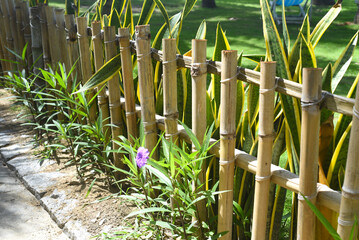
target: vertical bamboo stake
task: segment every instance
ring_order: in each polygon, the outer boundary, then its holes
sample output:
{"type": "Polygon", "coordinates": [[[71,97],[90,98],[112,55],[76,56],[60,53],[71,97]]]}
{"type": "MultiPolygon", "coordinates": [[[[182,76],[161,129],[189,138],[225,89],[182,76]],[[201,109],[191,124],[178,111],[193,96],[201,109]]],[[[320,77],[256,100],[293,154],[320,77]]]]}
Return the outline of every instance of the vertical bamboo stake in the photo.
{"type": "Polygon", "coordinates": [[[235,124],[236,114],[237,74],[237,50],[224,51],[222,53],[221,82],[221,102],[220,109],[221,107],[220,128],[220,157],[219,180],[219,191],[229,191],[224,193],[219,194],[218,203],[218,232],[228,231],[229,232],[219,239],[226,240],[224,239],[232,240],[232,234],[233,204],[233,187],[234,183],[235,153],[236,128],[235,124]]]}
{"type": "Polygon", "coordinates": [[[23,32],[23,31],[22,12],[20,3],[22,3],[18,0],[16,1],[15,10],[16,18],[17,34],[19,50],[19,53],[22,53],[22,51],[25,45],[25,42],[23,32]]]}
{"type": "MultiPolygon", "coordinates": [[[[117,74],[108,81],[109,97],[109,103],[111,119],[112,127],[112,139],[115,140],[120,141],[119,135],[123,135],[123,129],[122,112],[120,98],[121,98],[120,93],[119,77],[117,74]]],[[[115,26],[109,26],[104,28],[104,37],[105,47],[106,61],[108,61],[114,57],[117,52],[116,41],[117,41],[115,33],[115,26]]],[[[119,168],[123,168],[123,163],[120,158],[120,154],[114,152],[114,162],[115,166],[119,168]]],[[[113,149],[115,150],[119,149],[119,145],[113,142],[113,149]]],[[[117,173],[115,178],[120,178],[121,174],[117,173]]]]}
{"type": "MultiPolygon", "coordinates": [[[[12,36],[10,23],[8,6],[8,2],[7,0],[3,0],[1,1],[1,5],[3,16],[3,20],[6,37],[6,41],[5,46],[9,49],[14,50],[14,40],[12,36]]],[[[16,60],[14,55],[12,54],[7,50],[6,52],[5,50],[5,56],[7,56],[7,59],[15,61],[16,60]]],[[[15,69],[15,67],[16,67],[14,63],[10,63],[9,66],[8,70],[10,71],[15,69]]]]}
{"type": "Polygon", "coordinates": [[[125,102],[126,118],[128,138],[131,143],[134,143],[133,139],[138,137],[137,122],[137,118],[135,106],[135,94],[132,68],[133,70],[132,62],[130,46],[130,33],[128,28],[119,28],[118,31],[120,39],[121,65],[122,63],[122,74],[124,89],[124,96],[126,100],[125,102]]]}
{"type": "Polygon", "coordinates": [[[59,44],[60,50],[61,48],[60,55],[61,63],[63,63],[65,65],[66,73],[71,69],[70,61],[69,60],[67,44],[65,28],[64,11],[64,10],[60,8],[56,8],[55,11],[56,25],[57,35],[59,39],[59,44]]]}
{"type": "MultiPolygon", "coordinates": [[[[97,21],[96,22],[92,22],[92,35],[94,54],[95,70],[97,71],[102,67],[104,62],[103,41],[102,42],[103,36],[101,30],[101,22],[97,21]]],[[[109,126],[110,122],[110,118],[108,101],[108,97],[106,93],[107,85],[106,83],[97,88],[98,94],[98,105],[102,115],[103,123],[103,132],[109,142],[111,134],[111,129],[109,126]]]]}
{"type": "Polygon", "coordinates": [[[302,194],[315,205],[317,192],[318,167],[319,147],[320,110],[319,107],[319,102],[321,99],[321,69],[307,68],[303,68],[303,81],[302,104],[302,119],[301,136],[300,159],[300,172],[299,176],[300,180],[298,199],[298,220],[297,235],[298,239],[309,240],[315,238],[315,226],[316,218],[313,212],[300,194],[302,194]]]}
{"type": "MultiPolygon", "coordinates": [[[[25,45],[27,42],[27,49],[26,54],[28,61],[28,67],[29,71],[32,65],[33,65],[33,61],[31,57],[32,50],[31,47],[32,46],[31,39],[31,28],[29,22],[30,22],[29,11],[29,2],[27,1],[23,1],[22,3],[21,1],[22,20],[23,29],[22,30],[24,37],[25,45]]],[[[41,21],[41,11],[40,13],[40,23],[41,21]]]]}
{"type": "Polygon", "coordinates": [[[46,15],[46,18],[48,33],[49,46],[51,57],[51,65],[54,71],[56,70],[58,62],[60,61],[60,50],[58,38],[56,29],[54,11],[53,7],[48,6],[44,6],[46,15]]]}
{"type": "Polygon", "coordinates": [[[41,5],[40,19],[41,27],[42,39],[43,57],[44,67],[47,71],[50,63],[51,66],[50,44],[49,43],[49,36],[47,24],[46,11],[47,6],[41,5]]]}
{"type": "MultiPolygon", "coordinates": [[[[358,136],[359,132],[359,88],[357,88],[356,93],[355,104],[353,110],[353,115],[352,126],[350,135],[350,139],[348,151],[344,182],[342,189],[342,194],[339,214],[338,223],[338,232],[340,236],[343,240],[348,240],[352,229],[354,224],[354,217],[359,218],[359,167],[358,163],[359,149],[359,140],[358,136]]],[[[353,239],[357,239],[358,231],[358,227],[355,228],[354,233],[353,239]]]]}
{"type": "Polygon", "coordinates": [[[41,73],[40,72],[39,68],[43,68],[43,62],[41,57],[42,53],[42,37],[41,33],[40,16],[40,10],[42,10],[38,7],[31,7],[30,10],[30,16],[31,34],[32,40],[31,38],[32,47],[31,45],[32,51],[33,62],[35,62],[34,71],[35,74],[41,73]]]}
{"type": "MultiPolygon", "coordinates": [[[[87,18],[85,17],[78,17],[76,18],[77,24],[77,29],[78,39],[80,54],[80,59],[82,74],[82,83],[84,84],[89,80],[92,75],[91,62],[90,60],[91,56],[89,48],[88,34],[87,29],[87,18]]],[[[97,110],[96,106],[95,101],[93,101],[90,106],[89,120],[92,123],[96,120],[97,110]]],[[[94,90],[89,90],[87,100],[90,101],[94,96],[94,90]]]]}
{"type": "Polygon", "coordinates": [[[4,1],[8,1],[8,9],[9,13],[10,29],[11,33],[14,43],[14,48],[15,52],[19,53],[20,51],[18,43],[17,32],[16,20],[15,5],[14,0],[6,0],[4,1]]]}
{"type": "MultiPolygon", "coordinates": [[[[6,35],[5,28],[3,20],[3,12],[1,4],[0,5],[0,30],[1,48],[1,58],[4,59],[8,59],[6,52],[7,51],[5,47],[6,47],[6,35]]],[[[8,71],[10,68],[10,64],[7,62],[3,61],[1,64],[2,70],[4,72],[8,71]]]]}
{"type": "Polygon", "coordinates": [[[258,160],[256,176],[253,217],[252,240],[261,240],[266,238],[266,225],[268,209],[270,183],[272,155],[273,137],[274,104],[275,86],[276,62],[261,62],[260,88],[259,111],[259,141],[258,160]]]}
{"type": "Polygon", "coordinates": [[[177,48],[176,43],[176,39],[162,39],[163,51],[163,84],[164,106],[165,127],[166,131],[166,138],[173,141],[174,143],[177,142],[178,134],[178,122],[177,124],[178,119],[177,96],[177,73],[176,54],[177,48]]]}
{"type": "MultiPolygon", "coordinates": [[[[155,104],[154,93],[153,72],[153,68],[151,59],[150,36],[150,25],[141,25],[135,27],[136,41],[136,50],[138,65],[138,72],[140,92],[141,110],[141,114],[144,128],[145,138],[145,147],[151,152],[155,148],[157,141],[157,128],[155,116],[155,104]]],[[[158,157],[156,150],[152,156],[156,160],[158,157]]]]}
{"type": "Polygon", "coordinates": [[[72,74],[72,79],[76,79],[78,83],[82,81],[82,76],[80,67],[80,63],[78,62],[79,58],[79,52],[77,40],[77,33],[75,23],[75,17],[72,13],[71,15],[65,15],[65,25],[67,29],[68,33],[68,52],[70,61],[70,65],[73,66],[75,65],[75,68],[72,74]]]}
{"type": "MultiPolygon", "coordinates": [[[[191,70],[192,80],[192,129],[200,144],[202,144],[204,136],[206,129],[207,122],[206,117],[206,81],[207,76],[206,53],[207,40],[201,39],[192,39],[192,66],[191,70]]],[[[207,217],[207,210],[205,206],[206,202],[202,200],[203,201],[198,202],[197,207],[200,224],[201,224],[201,221],[206,221],[207,217]]],[[[205,179],[206,164],[203,162],[202,166],[202,170],[199,174],[199,179],[200,183],[204,183],[205,179]]]]}

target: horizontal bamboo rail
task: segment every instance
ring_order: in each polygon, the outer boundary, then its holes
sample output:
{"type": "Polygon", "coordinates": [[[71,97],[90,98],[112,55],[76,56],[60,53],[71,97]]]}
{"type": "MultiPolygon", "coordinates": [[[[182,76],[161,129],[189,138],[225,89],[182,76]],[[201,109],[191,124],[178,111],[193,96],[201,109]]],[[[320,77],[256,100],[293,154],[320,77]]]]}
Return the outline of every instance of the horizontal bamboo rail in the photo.
{"type": "MultiPolygon", "coordinates": [[[[353,115],[352,111],[354,104],[354,99],[351,99],[334,94],[323,90],[322,93],[322,99],[320,107],[323,108],[323,107],[334,112],[339,113],[346,115],[351,116],[353,115]]],[[[302,95],[302,88],[301,84],[288,80],[282,78],[276,77],[277,84],[276,91],[298,99],[300,99],[302,95]]],[[[251,84],[260,85],[260,74],[259,72],[241,67],[237,67],[238,74],[237,79],[251,84]]],[[[207,73],[211,74],[220,75],[221,73],[221,62],[215,61],[207,60],[207,73]]],[[[177,55],[177,67],[191,68],[192,58],[187,56],[177,55]]],[[[152,58],[157,61],[163,61],[163,52],[159,50],[152,48],[152,58]]],[[[134,52],[136,48],[133,40],[132,42],[131,40],[132,50],[134,52]]]]}

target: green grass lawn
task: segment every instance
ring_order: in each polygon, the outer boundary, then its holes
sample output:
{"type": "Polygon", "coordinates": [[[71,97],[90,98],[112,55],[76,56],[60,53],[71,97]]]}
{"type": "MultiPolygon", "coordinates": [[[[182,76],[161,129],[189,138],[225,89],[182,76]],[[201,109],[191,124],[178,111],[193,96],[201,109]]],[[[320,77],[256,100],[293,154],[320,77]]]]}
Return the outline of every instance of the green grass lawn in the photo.
{"type": "MultiPolygon", "coordinates": [[[[260,8],[258,0],[239,1],[233,0],[216,0],[217,8],[213,9],[205,9],[200,7],[200,0],[196,4],[192,11],[185,20],[180,38],[179,48],[182,53],[188,51],[191,47],[191,39],[194,38],[198,27],[204,18],[207,23],[207,35],[208,45],[207,56],[209,59],[212,55],[215,43],[215,37],[217,24],[220,23],[229,41],[231,48],[249,54],[265,54],[265,43],[263,38],[261,14],[260,8]]],[[[359,25],[348,25],[347,22],[352,22],[358,6],[353,1],[343,2],[343,8],[340,14],[324,35],[315,50],[317,58],[318,66],[323,68],[330,62],[334,63],[349,41],[359,28],[359,25]]],[[[344,82],[337,93],[345,96],[348,89],[355,78],[359,71],[359,55],[357,50],[354,54],[353,61],[345,77],[344,82]]],[[[170,16],[172,16],[182,10],[185,0],[167,0],[163,2],[170,16]]],[[[313,29],[316,24],[326,13],[330,8],[330,6],[313,6],[311,25],[313,29]]],[[[163,23],[163,17],[156,8],[154,15],[150,21],[152,36],[154,36],[163,23]]],[[[290,36],[293,44],[297,36],[300,25],[289,25],[290,36]]],[[[143,1],[137,0],[133,0],[135,23],[139,16],[139,11],[143,1]]],[[[83,9],[92,4],[94,0],[84,0],[80,2],[83,9]]],[[[64,0],[54,0],[49,2],[58,7],[63,5],[64,0]]],[[[253,68],[254,66],[251,61],[243,61],[245,67],[253,68]]],[[[279,32],[283,31],[280,26],[279,32]]]]}

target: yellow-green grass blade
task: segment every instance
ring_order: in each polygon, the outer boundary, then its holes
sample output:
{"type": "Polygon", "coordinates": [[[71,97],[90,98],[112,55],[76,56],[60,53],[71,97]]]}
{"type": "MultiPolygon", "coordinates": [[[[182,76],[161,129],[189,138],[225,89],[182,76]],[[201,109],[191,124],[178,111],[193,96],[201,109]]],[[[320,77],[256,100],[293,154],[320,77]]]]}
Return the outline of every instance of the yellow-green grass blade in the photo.
{"type": "Polygon", "coordinates": [[[286,51],[287,58],[289,56],[290,46],[290,36],[288,30],[286,21],[285,8],[285,4],[282,4],[282,21],[283,37],[284,43],[286,51]]]}
{"type": "Polygon", "coordinates": [[[271,13],[271,11],[267,0],[260,0],[263,24],[263,32],[267,48],[268,54],[268,61],[277,61],[277,76],[288,79],[292,79],[290,74],[288,62],[286,54],[280,37],[271,13]]]}
{"type": "Polygon", "coordinates": [[[168,13],[164,6],[160,0],[154,0],[155,3],[159,9],[169,30],[169,37],[172,38],[171,31],[171,27],[170,25],[168,13]]]}
{"type": "Polygon", "coordinates": [[[114,76],[119,73],[119,72],[121,68],[121,58],[120,54],[118,54],[107,62],[93,75],[91,77],[76,93],[77,93],[92,89],[107,82],[109,80],[114,76]]]}
{"type": "Polygon", "coordinates": [[[312,32],[310,38],[310,39],[314,49],[324,33],[328,28],[341,11],[341,4],[342,0],[338,0],[337,2],[318,23],[312,32]]]}
{"type": "Polygon", "coordinates": [[[258,114],[259,102],[259,86],[258,86],[251,84],[249,87],[248,91],[247,100],[248,115],[250,126],[253,126],[254,123],[258,114]]]}
{"type": "Polygon", "coordinates": [[[131,29],[130,30],[130,35],[132,36],[134,33],[134,24],[132,11],[132,7],[131,0],[128,0],[128,2],[126,10],[124,19],[124,23],[122,27],[131,29]]]}
{"type": "Polygon", "coordinates": [[[337,145],[336,146],[331,162],[328,171],[327,176],[327,180],[330,185],[331,187],[332,185],[332,179],[339,168],[339,157],[343,149],[342,149],[344,146],[344,144],[349,136],[349,133],[351,129],[352,123],[351,121],[350,123],[343,134],[342,134],[340,139],[337,145]]]}
{"type": "MultiPolygon", "coordinates": [[[[213,61],[221,61],[221,51],[224,50],[229,50],[230,48],[227,37],[226,38],[225,34],[222,29],[220,23],[217,24],[215,46],[212,58],[213,61]]],[[[220,85],[221,77],[217,75],[212,75],[211,82],[208,90],[210,95],[212,99],[215,99],[215,103],[219,106],[220,102],[220,85]]]]}
{"type": "Polygon", "coordinates": [[[139,19],[137,25],[144,25],[148,24],[148,23],[151,18],[155,7],[155,2],[154,4],[153,0],[144,0],[141,11],[139,19]]]}
{"type": "Polygon", "coordinates": [[[203,20],[200,25],[198,29],[196,34],[195,39],[204,39],[206,38],[207,26],[206,22],[207,21],[203,20]]]}
{"type": "Polygon", "coordinates": [[[317,64],[315,56],[313,47],[312,47],[310,42],[307,42],[303,34],[302,35],[300,52],[301,58],[301,67],[304,68],[316,68],[317,66],[317,64]]]}
{"type": "Polygon", "coordinates": [[[336,91],[337,87],[342,79],[350,64],[351,63],[354,51],[357,44],[359,31],[357,31],[355,35],[354,35],[333,66],[333,73],[332,86],[331,84],[333,94],[336,91]]]}

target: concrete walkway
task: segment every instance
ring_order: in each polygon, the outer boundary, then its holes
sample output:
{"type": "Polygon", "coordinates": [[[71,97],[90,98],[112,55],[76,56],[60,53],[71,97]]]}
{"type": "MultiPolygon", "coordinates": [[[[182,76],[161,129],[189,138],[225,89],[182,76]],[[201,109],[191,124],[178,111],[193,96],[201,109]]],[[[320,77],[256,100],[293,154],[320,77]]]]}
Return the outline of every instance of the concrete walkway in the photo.
{"type": "Polygon", "coordinates": [[[67,236],[62,231],[53,221],[48,214],[40,205],[37,199],[25,188],[12,171],[10,171],[3,163],[0,159],[0,240],[68,240],[67,236]]]}

